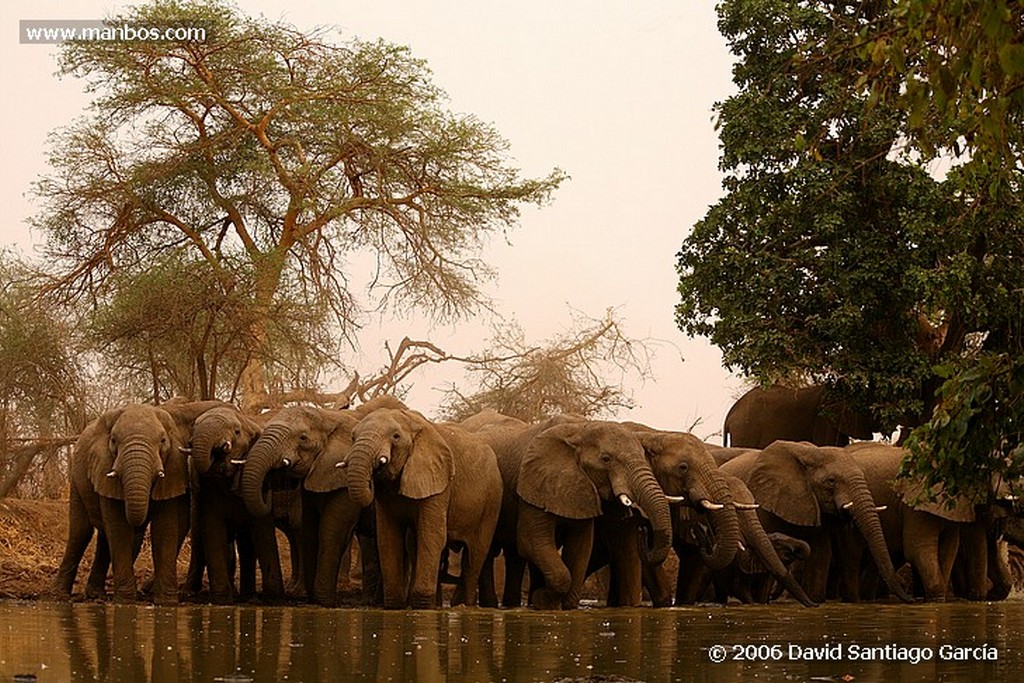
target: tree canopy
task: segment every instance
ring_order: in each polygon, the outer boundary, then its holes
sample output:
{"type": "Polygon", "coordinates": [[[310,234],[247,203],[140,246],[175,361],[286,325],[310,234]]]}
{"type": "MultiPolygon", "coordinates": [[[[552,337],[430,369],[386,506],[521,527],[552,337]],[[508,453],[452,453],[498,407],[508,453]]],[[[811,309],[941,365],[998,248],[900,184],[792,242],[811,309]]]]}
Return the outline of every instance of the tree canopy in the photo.
{"type": "MultiPolygon", "coordinates": [[[[739,92],[716,106],[721,142],[725,194],[687,236],[678,255],[680,301],[675,312],[681,330],[707,336],[722,349],[726,364],[762,381],[789,380],[826,383],[873,412],[885,428],[921,425],[946,398],[935,394],[945,380],[966,375],[984,352],[1018,356],[1024,266],[1024,242],[1017,157],[1004,151],[946,161],[944,176],[932,162],[942,140],[950,150],[964,142],[944,136],[950,122],[893,93],[912,93],[925,69],[941,74],[943,50],[926,30],[915,49],[913,30],[903,31],[906,60],[866,36],[883,27],[892,46],[894,24],[907,4],[939,5],[943,3],[795,2],[788,0],[728,0],[719,4],[719,27],[737,58],[733,76],[739,92]]],[[[1007,468],[991,438],[982,449],[966,448],[963,432],[945,431],[947,451],[960,447],[957,466],[935,468],[927,456],[919,459],[930,482],[946,481],[949,492],[1007,468]]],[[[998,438],[1019,444],[1019,423],[1002,422],[998,438]]],[[[993,398],[1004,410],[1020,393],[993,398]]],[[[964,12],[978,10],[978,3],[954,3],[964,12]]],[[[962,19],[938,25],[952,32],[962,19]]]]}
{"type": "Polygon", "coordinates": [[[566,176],[557,169],[541,179],[524,178],[509,164],[508,143],[492,127],[472,116],[447,112],[444,92],[432,82],[428,67],[406,48],[379,41],[328,42],[326,28],[305,33],[291,26],[248,17],[227,3],[156,0],[110,20],[146,26],[186,25],[206,28],[206,41],[69,42],[62,47],[59,73],[85,79],[94,98],[88,115],[53,134],[49,174],[34,187],[43,207],[34,224],[47,236],[47,251],[56,269],[53,290],[67,297],[109,297],[113,276],[136,277],[173,250],[186,249],[230,292],[240,281],[251,282],[252,327],[242,387],[245,402],[256,406],[268,388],[263,366],[270,334],[266,323],[281,305],[283,287],[289,302],[328,307],[343,334],[352,334],[364,306],[405,306],[451,318],[475,309],[485,298],[478,287],[490,274],[475,254],[489,234],[514,227],[523,203],[544,203],[566,176]],[[347,268],[352,255],[363,250],[375,256],[377,270],[370,283],[358,282],[347,268]]]}

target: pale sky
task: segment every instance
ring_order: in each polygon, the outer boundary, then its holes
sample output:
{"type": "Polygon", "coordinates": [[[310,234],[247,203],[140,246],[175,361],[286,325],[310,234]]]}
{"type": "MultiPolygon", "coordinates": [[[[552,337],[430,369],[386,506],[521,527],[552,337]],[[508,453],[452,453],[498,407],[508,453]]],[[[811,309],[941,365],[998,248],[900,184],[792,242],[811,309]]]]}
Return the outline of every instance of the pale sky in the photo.
{"type": "MultiPolygon", "coordinates": [[[[435,83],[448,92],[452,111],[471,113],[492,124],[510,143],[514,161],[526,176],[544,176],[557,165],[571,176],[545,208],[525,207],[519,227],[509,234],[509,244],[494,239],[482,257],[498,271],[499,281],[487,288],[499,312],[519,322],[530,342],[538,343],[567,330],[571,309],[599,319],[607,308],[616,307],[630,337],[657,339],[652,380],[625,379],[637,407],[616,417],[679,430],[701,420],[694,433],[704,438],[718,433],[729,405],[742,390],[742,381],[721,368],[719,352],[704,339],[689,339],[674,326],[675,255],[687,233],[722,194],[712,105],[732,93],[731,62],[710,0],[531,1],[514,3],[444,0],[428,2],[247,0],[238,4],[247,13],[286,21],[304,30],[323,25],[336,25],[342,34],[406,45],[433,70],[435,83]]],[[[0,244],[30,255],[41,236],[31,234],[24,220],[35,210],[27,195],[31,182],[45,171],[45,135],[80,115],[87,101],[77,81],[55,78],[55,46],[18,44],[19,19],[100,19],[132,3],[85,0],[15,0],[0,4],[5,39],[0,42],[0,87],[6,96],[1,112],[4,218],[0,226],[0,244]]],[[[348,364],[370,369],[383,362],[382,339],[429,338],[459,356],[481,350],[491,332],[487,320],[432,328],[427,320],[368,320],[359,339],[365,359],[343,358],[348,364]]],[[[407,402],[429,415],[448,382],[462,380],[462,372],[451,370],[420,371],[407,402]]]]}

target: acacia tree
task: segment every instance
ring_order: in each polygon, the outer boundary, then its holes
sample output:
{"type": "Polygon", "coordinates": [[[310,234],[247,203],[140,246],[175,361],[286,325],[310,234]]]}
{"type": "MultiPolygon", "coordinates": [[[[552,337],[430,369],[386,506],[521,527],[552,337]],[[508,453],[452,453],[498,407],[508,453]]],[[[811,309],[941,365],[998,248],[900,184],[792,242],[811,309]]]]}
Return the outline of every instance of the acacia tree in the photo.
{"type": "Polygon", "coordinates": [[[326,30],[302,32],[290,26],[247,17],[225,3],[157,1],[112,18],[114,24],[204,27],[206,41],[70,42],[62,48],[59,74],[83,78],[96,96],[87,117],[55,133],[51,145],[52,174],[34,187],[44,206],[35,224],[48,236],[47,251],[59,268],[54,289],[70,298],[88,293],[102,298],[114,272],[140,270],[160,253],[185,246],[231,289],[233,265],[241,264],[252,274],[252,344],[242,379],[243,407],[252,408],[262,403],[267,387],[263,364],[269,337],[267,325],[286,280],[310,303],[328,303],[344,335],[352,333],[361,307],[344,267],[352,252],[365,249],[376,255],[377,271],[369,285],[379,306],[410,306],[442,317],[459,316],[483,301],[479,285],[490,273],[474,255],[488,234],[514,225],[523,202],[543,203],[565,177],[558,169],[541,179],[525,179],[507,163],[507,142],[490,126],[473,117],[446,112],[444,93],[432,82],[428,68],[405,48],[380,41],[326,42],[326,30]]]}
{"type": "MultiPolygon", "coordinates": [[[[912,134],[929,119],[901,101],[878,94],[901,91],[898,72],[877,68],[880,57],[874,50],[850,49],[850,38],[889,20],[891,7],[885,2],[790,2],[786,0],[732,0],[719,4],[720,28],[739,59],[733,75],[740,92],[718,105],[726,195],[694,228],[679,253],[680,291],[677,320],[683,330],[708,336],[723,349],[724,361],[764,381],[792,377],[831,384],[874,412],[885,429],[927,422],[939,400],[935,391],[980,349],[1017,343],[1024,262],[1018,184],[993,182],[989,162],[956,164],[941,181],[927,173],[931,153],[912,134]]],[[[959,464],[944,471],[949,492],[986,478],[993,462],[949,453],[959,464]]]]}

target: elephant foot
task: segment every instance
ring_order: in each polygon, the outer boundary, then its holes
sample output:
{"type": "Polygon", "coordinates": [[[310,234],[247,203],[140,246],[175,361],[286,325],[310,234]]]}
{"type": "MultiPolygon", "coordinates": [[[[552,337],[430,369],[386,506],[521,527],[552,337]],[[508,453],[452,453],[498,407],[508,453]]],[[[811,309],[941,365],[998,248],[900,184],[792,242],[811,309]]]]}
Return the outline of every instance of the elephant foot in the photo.
{"type": "Polygon", "coordinates": [[[233,604],[233,598],[230,592],[211,591],[209,594],[209,603],[216,605],[229,605],[233,604]]]}
{"type": "Polygon", "coordinates": [[[434,594],[432,593],[428,595],[417,595],[415,594],[410,597],[409,605],[410,609],[419,610],[434,609],[436,606],[436,600],[434,594]]]}
{"type": "Polygon", "coordinates": [[[565,595],[546,587],[541,587],[532,592],[530,598],[530,605],[536,609],[547,610],[559,610],[563,608],[563,603],[565,595]]]}

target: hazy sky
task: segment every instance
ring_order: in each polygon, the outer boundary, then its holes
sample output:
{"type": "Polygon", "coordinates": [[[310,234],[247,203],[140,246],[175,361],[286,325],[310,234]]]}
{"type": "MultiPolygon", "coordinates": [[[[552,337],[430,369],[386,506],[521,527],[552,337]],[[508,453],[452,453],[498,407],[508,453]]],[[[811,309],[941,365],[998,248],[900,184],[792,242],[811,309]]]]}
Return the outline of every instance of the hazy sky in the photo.
{"type": "MultiPolygon", "coordinates": [[[[616,307],[630,336],[656,338],[653,381],[626,380],[638,407],[618,416],[666,428],[684,428],[700,419],[696,434],[706,437],[720,430],[723,416],[743,383],[720,367],[720,354],[703,339],[688,339],[674,327],[675,254],[691,227],[721,194],[717,141],[711,107],[733,91],[728,54],[710,0],[535,1],[512,3],[467,1],[398,2],[393,0],[312,2],[263,0],[238,3],[244,11],[304,28],[336,25],[342,34],[407,45],[433,69],[436,83],[450,94],[450,108],[492,123],[510,142],[515,162],[528,177],[544,175],[557,165],[571,176],[547,208],[525,208],[519,227],[509,234],[509,244],[496,239],[482,256],[499,271],[499,281],[488,288],[499,312],[518,321],[530,341],[538,343],[567,329],[571,309],[599,319],[608,307],[616,307]]],[[[55,47],[17,43],[18,19],[99,19],[131,3],[82,1],[16,0],[0,5],[5,30],[0,65],[6,105],[0,108],[4,181],[0,187],[6,210],[0,233],[0,244],[32,253],[33,238],[24,222],[34,209],[27,195],[31,181],[45,172],[45,134],[79,116],[86,101],[79,82],[54,78],[55,47]]],[[[369,320],[360,340],[365,359],[344,358],[366,369],[382,363],[382,339],[429,338],[456,355],[480,350],[491,332],[487,320],[432,328],[426,320],[369,320]]],[[[409,404],[431,413],[445,384],[463,376],[450,370],[419,373],[409,404]]]]}

